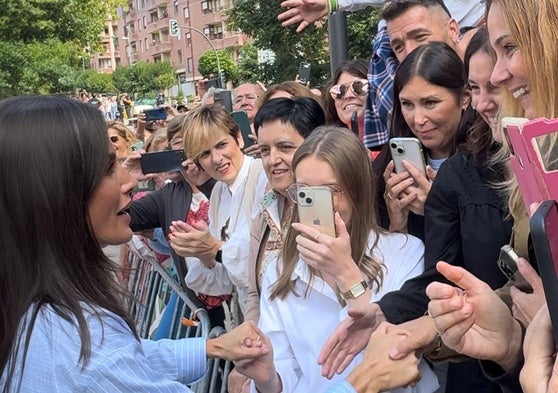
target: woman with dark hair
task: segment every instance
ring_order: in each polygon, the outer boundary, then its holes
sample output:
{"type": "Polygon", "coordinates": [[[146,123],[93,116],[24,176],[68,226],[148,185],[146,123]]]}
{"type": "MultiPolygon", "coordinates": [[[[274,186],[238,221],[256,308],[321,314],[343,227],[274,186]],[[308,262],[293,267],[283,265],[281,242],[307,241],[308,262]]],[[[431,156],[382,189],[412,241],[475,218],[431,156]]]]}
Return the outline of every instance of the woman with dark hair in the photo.
{"type": "Polygon", "coordinates": [[[443,161],[454,153],[457,145],[464,140],[466,131],[470,125],[472,114],[468,109],[470,97],[463,74],[463,63],[451,47],[441,42],[431,42],[416,49],[400,64],[394,79],[394,94],[396,98],[391,119],[391,137],[415,137],[422,143],[428,173],[422,173],[415,167],[409,163],[404,164],[407,171],[398,174],[394,172],[394,166],[388,144],[385,145],[382,152],[374,164],[374,169],[380,180],[377,196],[379,203],[381,225],[393,231],[407,232],[424,240],[424,203],[430,189],[430,184],[443,161]]]}
{"type": "Polygon", "coordinates": [[[342,126],[352,130],[359,138],[362,142],[364,133],[364,121],[366,102],[369,87],[367,78],[368,62],[362,58],[357,60],[347,61],[341,64],[335,71],[334,75],[326,85],[325,90],[327,93],[323,96],[326,119],[326,124],[342,126]],[[356,124],[354,124],[356,118],[356,124]]]}
{"type": "Polygon", "coordinates": [[[265,353],[265,347],[249,348],[243,344],[244,338],[257,337],[258,329],[246,324],[225,337],[207,341],[203,338],[153,342],[139,339],[133,322],[123,306],[125,293],[115,280],[115,265],[103,254],[102,246],[122,244],[132,237],[127,210],[131,202],[131,192],[137,183],[118,163],[106,131],[106,124],[100,111],[89,105],[57,96],[13,97],[0,102],[0,176],[4,183],[0,190],[0,307],[2,314],[0,321],[0,384],[2,392],[99,391],[135,392],[139,390],[184,392],[191,391],[180,382],[187,383],[201,377],[205,370],[206,356],[232,359],[265,353]]]}

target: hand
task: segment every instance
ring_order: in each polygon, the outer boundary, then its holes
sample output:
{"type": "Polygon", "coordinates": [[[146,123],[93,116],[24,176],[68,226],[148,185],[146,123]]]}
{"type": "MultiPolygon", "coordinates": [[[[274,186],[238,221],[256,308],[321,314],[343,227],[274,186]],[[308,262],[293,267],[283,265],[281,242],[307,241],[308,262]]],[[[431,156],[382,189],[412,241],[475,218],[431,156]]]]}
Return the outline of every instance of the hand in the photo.
{"type": "Polygon", "coordinates": [[[142,172],[140,163],[141,155],[146,154],[146,150],[140,149],[133,152],[122,162],[121,166],[129,172],[137,181],[141,181],[151,179],[157,176],[156,174],[148,174],[146,175],[142,172]]]}
{"type": "Polygon", "coordinates": [[[244,154],[248,155],[249,156],[257,158],[261,157],[261,154],[259,146],[257,143],[257,137],[253,131],[247,136],[256,143],[250,146],[243,149],[244,154]]]}
{"type": "Polygon", "coordinates": [[[169,240],[170,245],[178,255],[185,257],[193,256],[198,258],[209,267],[213,267],[215,263],[214,259],[218,250],[220,249],[222,242],[212,236],[206,223],[200,220],[192,226],[182,221],[173,221],[170,227],[169,240]]]}
{"type": "Polygon", "coordinates": [[[558,392],[558,364],[556,361],[556,344],[553,336],[552,325],[547,307],[545,304],[538,312],[527,329],[525,337],[524,348],[525,362],[520,374],[520,380],[523,391],[527,393],[550,392],[558,392]]]}
{"type": "Polygon", "coordinates": [[[209,180],[210,176],[203,170],[198,167],[191,159],[187,159],[186,161],[182,162],[182,166],[186,169],[181,172],[184,178],[193,189],[197,189],[197,187],[203,184],[209,180]]]}
{"type": "Polygon", "coordinates": [[[400,174],[394,173],[394,163],[390,160],[383,174],[384,181],[386,186],[384,196],[390,221],[389,231],[393,231],[407,233],[407,227],[409,208],[410,203],[416,198],[416,194],[410,193],[405,194],[404,191],[415,182],[408,172],[404,172],[400,174]]]}
{"type": "Polygon", "coordinates": [[[419,369],[418,368],[419,360],[414,353],[409,354],[398,360],[389,359],[388,353],[393,346],[409,337],[407,336],[397,327],[384,321],[371,336],[365,351],[362,362],[353,369],[347,378],[356,391],[372,393],[389,390],[415,383],[420,379],[419,369]]]}
{"type": "Polygon", "coordinates": [[[533,293],[526,293],[513,286],[510,289],[510,293],[513,301],[512,310],[513,316],[522,323],[523,327],[527,327],[536,314],[546,301],[541,278],[533,268],[524,258],[520,258],[517,263],[518,269],[521,274],[533,289],[533,293]]]}
{"type": "Polygon", "coordinates": [[[362,281],[362,273],[352,258],[350,238],[345,225],[338,212],[336,212],[334,217],[337,237],[332,237],[320,232],[315,228],[299,223],[293,223],[292,227],[301,233],[296,237],[297,249],[301,259],[310,266],[319,271],[326,277],[334,280],[337,287],[342,291],[346,291],[356,282],[362,281]]]}
{"type": "Polygon", "coordinates": [[[491,360],[499,364],[504,370],[509,371],[516,365],[521,348],[521,329],[518,322],[513,318],[510,311],[506,305],[488,285],[461,267],[453,266],[444,262],[438,262],[437,267],[439,272],[466,292],[450,285],[435,282],[428,285],[426,292],[431,300],[428,307],[429,314],[434,320],[437,330],[440,334],[443,341],[448,347],[468,356],[480,359],[491,360]]]}
{"type": "Polygon", "coordinates": [[[215,358],[236,361],[259,358],[268,354],[271,352],[271,348],[259,338],[263,334],[253,322],[249,321],[242,324],[229,332],[222,335],[216,338],[208,340],[206,344],[206,352],[208,358],[215,358]]]}
{"type": "Polygon", "coordinates": [[[343,321],[340,324],[326,341],[323,346],[318,358],[318,362],[322,367],[322,375],[330,379],[337,373],[343,372],[353,359],[355,355],[361,351],[368,343],[372,333],[381,322],[385,321],[385,317],[378,305],[373,302],[365,306],[348,310],[348,317],[343,321]]]}
{"type": "Polygon", "coordinates": [[[403,165],[414,180],[414,184],[403,191],[404,195],[416,195],[409,204],[409,210],[418,215],[424,215],[424,206],[431,187],[431,182],[436,178],[436,172],[429,166],[426,167],[426,176],[411,163],[404,160],[403,165]]]}
{"type": "Polygon", "coordinates": [[[391,358],[397,360],[424,348],[430,345],[436,338],[437,333],[435,324],[433,319],[428,316],[424,316],[393,327],[393,329],[399,334],[403,335],[404,338],[393,347],[389,354],[391,358]]]}
{"type": "Polygon", "coordinates": [[[276,372],[273,360],[273,349],[270,339],[260,331],[258,330],[260,344],[269,349],[266,353],[259,356],[235,362],[235,369],[241,374],[255,381],[258,391],[265,392],[277,391],[280,392],[282,387],[280,380],[276,372]]]}
{"type": "Polygon", "coordinates": [[[281,7],[288,9],[277,16],[282,23],[281,26],[286,27],[294,24],[299,23],[296,32],[300,32],[309,25],[326,16],[327,12],[326,0],[286,0],[281,3],[281,7]]]}

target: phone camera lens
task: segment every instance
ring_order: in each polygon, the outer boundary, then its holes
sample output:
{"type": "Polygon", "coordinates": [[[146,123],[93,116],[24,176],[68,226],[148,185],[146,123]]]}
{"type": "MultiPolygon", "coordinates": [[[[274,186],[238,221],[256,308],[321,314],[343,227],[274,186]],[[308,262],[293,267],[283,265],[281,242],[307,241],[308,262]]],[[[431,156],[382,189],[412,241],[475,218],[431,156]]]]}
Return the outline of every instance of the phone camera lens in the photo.
{"type": "Polygon", "coordinates": [[[299,196],[300,198],[304,198],[306,196],[305,192],[299,192],[299,196]]]}
{"type": "Polygon", "coordinates": [[[395,143],[391,143],[391,146],[394,150],[397,146],[397,144],[395,143]]]}
{"type": "Polygon", "coordinates": [[[308,205],[309,203],[309,205],[313,203],[313,202],[312,198],[308,197],[309,198],[305,198],[307,199],[305,200],[308,205]]]}
{"type": "Polygon", "coordinates": [[[402,148],[398,148],[397,151],[399,154],[403,154],[404,153],[404,149],[402,148]]]}

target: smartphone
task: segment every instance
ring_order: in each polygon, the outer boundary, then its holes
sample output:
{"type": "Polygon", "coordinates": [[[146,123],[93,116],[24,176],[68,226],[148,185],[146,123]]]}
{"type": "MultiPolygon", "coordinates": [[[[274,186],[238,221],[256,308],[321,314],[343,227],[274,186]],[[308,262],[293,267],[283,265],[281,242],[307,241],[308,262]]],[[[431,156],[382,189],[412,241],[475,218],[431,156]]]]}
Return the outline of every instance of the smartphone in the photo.
{"type": "Polygon", "coordinates": [[[167,109],[163,107],[159,108],[151,109],[145,109],[143,112],[146,116],[145,120],[147,121],[162,120],[166,120],[167,116],[167,109]]]}
{"type": "Polygon", "coordinates": [[[299,64],[298,79],[299,83],[302,84],[306,86],[308,84],[310,77],[311,64],[308,62],[304,62],[304,61],[299,64]]]}
{"type": "Polygon", "coordinates": [[[236,124],[239,126],[244,143],[244,149],[255,144],[256,142],[248,136],[252,133],[248,116],[245,111],[235,111],[231,113],[231,114],[236,124]]]}
{"type": "Polygon", "coordinates": [[[186,158],[183,148],[179,150],[167,150],[143,154],[140,159],[140,163],[141,169],[144,174],[153,173],[172,172],[186,169],[182,165],[186,158]]]}
{"type": "Polygon", "coordinates": [[[351,129],[355,135],[359,136],[359,135],[358,114],[356,110],[355,110],[352,115],[351,118],[351,129]]]}
{"type": "Polygon", "coordinates": [[[233,111],[232,99],[231,92],[230,90],[222,90],[214,92],[214,103],[218,103],[222,105],[229,113],[233,111]]]}
{"type": "Polygon", "coordinates": [[[516,287],[524,292],[529,293],[533,292],[531,285],[526,281],[518,270],[517,263],[519,257],[515,251],[512,247],[508,245],[503,245],[500,250],[500,254],[497,262],[499,267],[502,272],[516,287]]]}
{"type": "Polygon", "coordinates": [[[537,119],[530,121],[524,118],[513,118],[507,117],[502,120],[504,136],[510,151],[510,162],[526,207],[527,211],[532,203],[547,200],[558,200],[558,145],[556,141],[558,137],[558,119],[549,120],[544,118],[537,119]]]}
{"type": "Polygon", "coordinates": [[[545,296],[550,313],[553,329],[555,341],[558,341],[558,206],[556,200],[543,201],[530,220],[530,233],[539,269],[539,273],[542,280],[545,296]]]}
{"type": "Polygon", "coordinates": [[[336,235],[334,218],[333,199],[330,187],[320,186],[300,186],[297,191],[297,207],[300,222],[304,224],[315,228],[322,233],[335,237],[336,235]]]}
{"type": "Polygon", "coordinates": [[[424,158],[424,155],[420,141],[416,138],[410,137],[397,137],[390,139],[389,144],[390,149],[395,168],[395,173],[401,173],[406,172],[406,168],[402,165],[404,160],[412,164],[426,177],[426,166],[424,158]]]}

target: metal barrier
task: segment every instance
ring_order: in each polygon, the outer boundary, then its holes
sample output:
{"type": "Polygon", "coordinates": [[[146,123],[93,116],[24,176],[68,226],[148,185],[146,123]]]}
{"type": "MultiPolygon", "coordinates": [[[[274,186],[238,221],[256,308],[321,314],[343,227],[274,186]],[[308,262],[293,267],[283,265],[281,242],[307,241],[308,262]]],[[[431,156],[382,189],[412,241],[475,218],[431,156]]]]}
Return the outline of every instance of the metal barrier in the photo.
{"type": "MultiPolygon", "coordinates": [[[[133,295],[133,299],[129,305],[129,311],[136,322],[137,331],[141,338],[152,338],[155,331],[158,337],[177,339],[187,337],[200,337],[215,338],[226,332],[220,325],[212,329],[207,311],[203,308],[199,308],[173,277],[168,272],[165,266],[161,265],[153,253],[137,235],[127,244],[130,251],[128,262],[129,266],[128,289],[133,295]],[[165,313],[172,313],[172,318],[166,329],[162,332],[163,327],[159,324],[164,307],[172,307],[165,313]],[[186,318],[193,322],[190,327],[182,324],[182,318],[186,318]]],[[[189,387],[196,393],[226,393],[228,375],[232,367],[232,362],[219,359],[209,359],[206,375],[189,387]]]]}

